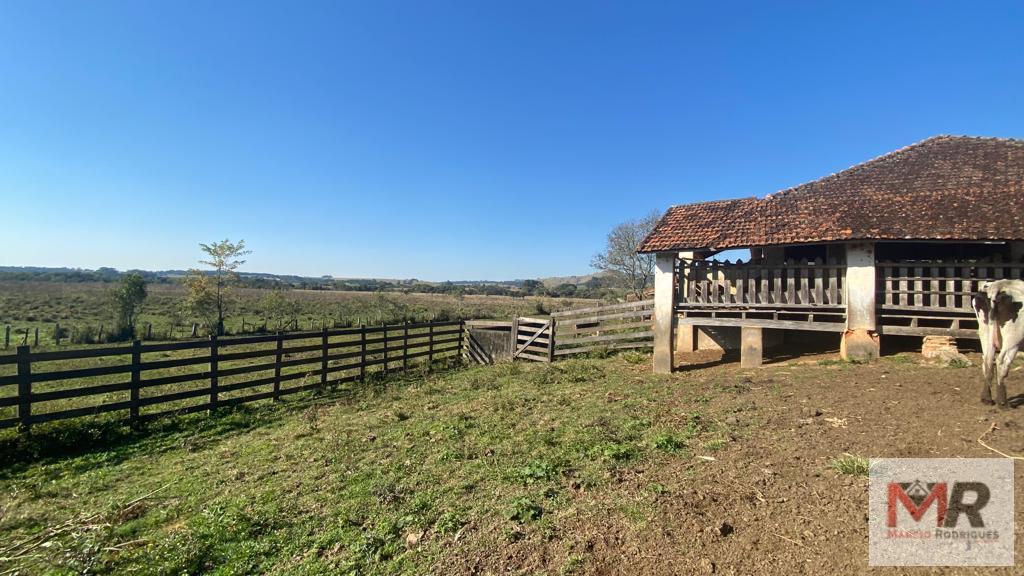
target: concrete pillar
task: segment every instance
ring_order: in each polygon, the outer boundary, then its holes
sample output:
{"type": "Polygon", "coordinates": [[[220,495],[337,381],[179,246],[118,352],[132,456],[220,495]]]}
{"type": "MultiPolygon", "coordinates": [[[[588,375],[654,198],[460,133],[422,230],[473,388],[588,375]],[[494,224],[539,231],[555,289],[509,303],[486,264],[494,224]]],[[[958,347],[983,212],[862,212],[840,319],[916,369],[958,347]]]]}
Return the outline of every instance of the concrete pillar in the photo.
{"type": "Polygon", "coordinates": [[[654,280],[655,293],[654,300],[654,348],[653,369],[655,373],[671,373],[673,368],[673,333],[675,310],[674,266],[677,257],[676,253],[656,253],[654,280]]]}
{"type": "Polygon", "coordinates": [[[846,260],[847,266],[845,287],[847,303],[847,326],[842,338],[840,352],[843,359],[865,361],[876,359],[879,355],[879,338],[877,332],[875,309],[876,285],[874,243],[851,243],[846,246],[846,260]]]}
{"type": "Polygon", "coordinates": [[[763,349],[762,328],[756,327],[742,327],[741,332],[741,368],[756,368],[761,366],[763,361],[763,349]]]}
{"type": "Polygon", "coordinates": [[[690,353],[698,350],[698,337],[697,328],[693,325],[680,323],[678,316],[675,319],[675,353],[690,353]]]}

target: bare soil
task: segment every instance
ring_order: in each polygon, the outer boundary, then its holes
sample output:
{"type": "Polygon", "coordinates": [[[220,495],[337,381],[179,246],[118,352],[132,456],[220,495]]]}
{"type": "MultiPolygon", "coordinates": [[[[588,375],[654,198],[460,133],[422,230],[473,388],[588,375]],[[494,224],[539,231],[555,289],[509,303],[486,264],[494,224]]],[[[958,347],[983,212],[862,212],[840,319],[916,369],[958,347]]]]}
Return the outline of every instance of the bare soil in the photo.
{"type": "MultiPolygon", "coordinates": [[[[444,561],[440,572],[466,574],[532,573],[639,574],[1014,574],[1014,568],[868,568],[867,477],[841,474],[829,468],[829,461],[846,453],[868,457],[1000,457],[977,442],[984,433],[986,443],[1008,454],[1024,454],[1024,412],[1019,408],[1002,410],[979,403],[980,372],[977,353],[969,355],[974,367],[955,368],[926,365],[918,354],[901,353],[868,365],[840,364],[830,352],[772,363],[755,370],[741,370],[735,362],[718,362],[718,355],[706,352],[682,358],[687,365],[671,377],[680,401],[663,407],[684,417],[695,397],[706,401],[706,410],[733,431],[733,439],[717,450],[696,447],[691,455],[664,466],[624,469],[616,480],[623,488],[596,496],[577,488],[572,495],[580,520],[568,514],[549,538],[517,540],[508,534],[468,539],[444,561]],[[616,502],[610,494],[649,493],[656,486],[651,502],[616,502]],[[637,515],[622,514],[636,508],[637,515]]],[[[1017,406],[1024,397],[1024,377],[1017,371],[1011,374],[1009,392],[1017,406]]],[[[1019,503],[1024,486],[1019,465],[1014,489],[1019,503]]],[[[1017,526],[1024,526],[1024,509],[1016,507],[1017,526]]],[[[1024,560],[1024,551],[1017,539],[1017,557],[1024,560]]]]}

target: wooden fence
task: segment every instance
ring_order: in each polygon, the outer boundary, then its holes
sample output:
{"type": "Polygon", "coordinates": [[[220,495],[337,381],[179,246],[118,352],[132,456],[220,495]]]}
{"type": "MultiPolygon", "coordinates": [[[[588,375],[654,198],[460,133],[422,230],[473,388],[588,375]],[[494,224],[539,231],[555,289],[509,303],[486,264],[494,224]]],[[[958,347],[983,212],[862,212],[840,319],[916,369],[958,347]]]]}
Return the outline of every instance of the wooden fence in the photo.
{"type": "Polygon", "coordinates": [[[424,358],[428,368],[437,359],[461,356],[463,345],[463,322],[455,321],[325,330],[314,332],[294,333],[147,344],[135,341],[129,346],[34,352],[27,346],[20,346],[16,355],[0,355],[0,428],[19,426],[27,430],[32,424],[123,411],[131,423],[167,415],[197,412],[266,399],[277,400],[284,395],[387,375],[389,372],[408,369],[411,361],[424,358]]]}
{"type": "Polygon", "coordinates": [[[984,282],[1003,279],[1022,279],[1023,263],[934,261],[930,262],[880,262],[877,266],[880,305],[884,308],[894,310],[931,311],[938,312],[959,311],[973,314],[971,297],[984,282]]]}
{"type": "Polygon", "coordinates": [[[818,259],[804,262],[789,261],[779,265],[746,264],[711,261],[680,261],[677,270],[679,279],[677,304],[678,308],[722,307],[769,308],[785,307],[789,308],[808,307],[845,307],[845,278],[846,266],[832,262],[826,263],[818,259]]]}
{"type": "Polygon", "coordinates": [[[551,317],[553,340],[551,356],[556,357],[589,352],[600,349],[653,348],[652,320],[654,300],[636,302],[580,309],[553,313],[551,317]]]}

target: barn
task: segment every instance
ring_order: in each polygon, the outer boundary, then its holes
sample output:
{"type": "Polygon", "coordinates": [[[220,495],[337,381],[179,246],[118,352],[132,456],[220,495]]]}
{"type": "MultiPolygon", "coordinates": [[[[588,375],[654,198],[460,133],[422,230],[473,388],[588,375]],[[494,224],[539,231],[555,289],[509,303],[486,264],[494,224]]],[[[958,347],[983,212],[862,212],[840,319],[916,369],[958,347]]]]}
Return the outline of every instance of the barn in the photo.
{"type": "Polygon", "coordinates": [[[742,364],[759,366],[765,346],[784,346],[798,333],[836,339],[845,359],[868,360],[878,357],[882,339],[889,335],[976,338],[976,323],[970,301],[979,284],[991,279],[1021,278],[1024,267],[1024,140],[952,136],[936,136],[820,179],[762,197],[751,197],[671,206],[638,251],[655,254],[655,371],[671,372],[677,353],[706,348],[740,349],[742,364]],[[714,256],[733,249],[749,255],[732,262],[714,256]]]}

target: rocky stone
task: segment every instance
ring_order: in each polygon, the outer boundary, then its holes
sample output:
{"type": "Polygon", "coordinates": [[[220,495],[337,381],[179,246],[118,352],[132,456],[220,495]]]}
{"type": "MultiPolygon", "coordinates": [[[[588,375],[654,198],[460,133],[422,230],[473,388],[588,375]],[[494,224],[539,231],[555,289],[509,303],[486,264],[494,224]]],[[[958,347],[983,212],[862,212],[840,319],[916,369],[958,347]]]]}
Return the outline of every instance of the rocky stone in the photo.
{"type": "Polygon", "coordinates": [[[964,366],[970,366],[971,364],[967,357],[962,354],[958,351],[955,338],[948,336],[924,336],[921,352],[922,357],[930,362],[945,365],[956,364],[964,366]]]}

